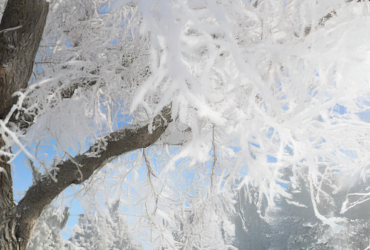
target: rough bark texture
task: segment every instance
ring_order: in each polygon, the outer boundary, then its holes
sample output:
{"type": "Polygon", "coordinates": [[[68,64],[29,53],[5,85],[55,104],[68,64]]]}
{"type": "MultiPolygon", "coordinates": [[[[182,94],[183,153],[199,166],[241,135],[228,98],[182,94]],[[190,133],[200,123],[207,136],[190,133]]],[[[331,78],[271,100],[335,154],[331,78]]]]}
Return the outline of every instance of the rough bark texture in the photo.
{"type": "MultiPolygon", "coordinates": [[[[4,156],[0,156],[0,208],[0,213],[6,208],[13,206],[14,202],[13,201],[12,180],[12,179],[8,177],[11,177],[11,168],[9,164],[7,164],[8,158],[9,157],[4,156]]],[[[0,149],[3,143],[3,142],[0,136],[0,149]]]]}
{"type": "MultiPolygon", "coordinates": [[[[8,233],[10,231],[8,226],[11,226],[11,220],[13,213],[14,204],[13,197],[13,193],[12,184],[13,186],[11,175],[11,165],[7,164],[8,158],[0,155],[0,167],[6,172],[0,172],[0,250],[6,249],[10,249],[6,247],[12,240],[8,233]]],[[[0,138],[0,144],[2,144],[1,136],[0,138]]]]}
{"type": "Polygon", "coordinates": [[[0,26],[0,114],[0,118],[4,118],[8,113],[12,105],[12,96],[14,92],[26,87],[32,73],[33,65],[35,58],[42,36],[48,11],[49,4],[44,0],[9,0],[4,13],[0,26]]]}
{"type": "MultiPolygon", "coordinates": [[[[5,9],[0,25],[0,119],[5,119],[13,104],[13,94],[21,89],[26,87],[32,72],[33,65],[45,25],[49,4],[44,0],[9,0],[5,9]]],[[[13,198],[11,167],[7,162],[8,158],[4,156],[0,156],[0,184],[0,249],[23,249],[13,233],[16,226],[14,214],[15,210],[13,198]]],[[[0,135],[0,148],[5,144],[0,135]]]]}

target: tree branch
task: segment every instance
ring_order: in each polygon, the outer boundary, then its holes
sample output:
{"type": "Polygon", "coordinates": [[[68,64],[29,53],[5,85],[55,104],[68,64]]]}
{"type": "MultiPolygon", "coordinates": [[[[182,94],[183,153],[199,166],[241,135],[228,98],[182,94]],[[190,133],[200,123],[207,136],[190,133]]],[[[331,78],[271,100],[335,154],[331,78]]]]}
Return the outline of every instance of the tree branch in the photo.
{"type": "Polygon", "coordinates": [[[17,226],[17,231],[18,237],[25,241],[29,240],[31,231],[44,208],[57,196],[70,185],[75,184],[79,184],[91,177],[94,172],[102,167],[107,163],[119,156],[127,152],[138,149],[148,147],[158,140],[172,120],[171,117],[171,105],[164,107],[159,115],[156,116],[153,121],[153,131],[149,134],[149,125],[144,126],[137,129],[122,129],[115,131],[96,143],[86,152],[82,154],[58,164],[54,173],[56,176],[57,183],[51,179],[46,175],[28,190],[25,196],[19,203],[16,210],[17,226]]]}
{"type": "Polygon", "coordinates": [[[212,142],[213,156],[213,160],[211,176],[211,187],[213,190],[214,183],[215,167],[216,167],[217,159],[216,151],[215,136],[215,127],[213,126],[212,142]]]}
{"type": "MultiPolygon", "coordinates": [[[[26,97],[26,101],[22,103],[22,109],[20,110],[16,110],[13,114],[10,119],[10,122],[16,124],[18,128],[19,128],[25,133],[33,124],[38,112],[34,112],[30,114],[23,111],[27,109],[31,106],[35,104],[33,103],[28,103],[26,97]]],[[[86,89],[89,87],[94,86],[97,82],[94,80],[90,81],[86,80],[87,81],[81,81],[70,86],[61,89],[55,90],[50,90],[50,91],[59,95],[61,99],[68,99],[72,98],[76,90],[80,88],[84,88],[86,89]]],[[[13,103],[16,103],[18,98],[17,97],[13,97],[13,103]]],[[[34,88],[36,89],[32,91],[39,91],[39,88],[34,88]]],[[[37,105],[40,107],[42,104],[37,105]]]]}

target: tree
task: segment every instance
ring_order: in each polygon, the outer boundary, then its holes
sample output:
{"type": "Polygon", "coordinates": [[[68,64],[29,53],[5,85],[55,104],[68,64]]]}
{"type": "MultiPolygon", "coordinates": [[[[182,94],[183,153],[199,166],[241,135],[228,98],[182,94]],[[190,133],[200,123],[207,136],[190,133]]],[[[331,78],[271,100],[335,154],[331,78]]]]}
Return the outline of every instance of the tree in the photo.
{"type": "Polygon", "coordinates": [[[61,249],[65,246],[65,241],[61,235],[61,230],[64,228],[69,216],[68,208],[64,209],[64,211],[59,208],[48,205],[44,210],[37,222],[34,230],[33,235],[27,248],[29,250],[39,250],[43,249],[47,250],[56,249],[61,249]]]}
{"type": "MultiPolygon", "coordinates": [[[[71,184],[78,184],[89,178],[95,170],[100,168],[110,160],[126,152],[140,148],[145,148],[156,141],[166,128],[171,120],[168,106],[163,110],[160,116],[155,117],[152,124],[154,128],[149,134],[148,125],[134,129],[124,129],[115,131],[96,143],[85,153],[58,164],[54,172],[56,176],[52,179],[45,176],[29,189],[24,198],[15,206],[13,199],[11,175],[11,169],[8,163],[10,152],[6,141],[10,139],[13,132],[8,132],[6,124],[13,112],[13,93],[25,88],[32,73],[33,64],[43,33],[49,7],[49,3],[45,1],[17,1],[8,1],[0,24],[1,33],[1,88],[1,101],[2,139],[0,144],[5,149],[1,161],[1,204],[0,208],[2,212],[1,227],[1,249],[25,249],[29,240],[33,227],[44,208],[61,192],[71,184]],[[79,165],[87,167],[79,169],[79,165]]],[[[64,99],[68,94],[62,95],[64,99]]]]}
{"type": "Polygon", "coordinates": [[[235,190],[244,186],[256,188],[253,204],[264,204],[267,210],[277,206],[281,197],[293,197],[283,185],[296,185],[303,175],[304,190],[309,195],[311,214],[325,226],[333,229],[347,224],[346,212],[365,203],[368,196],[366,188],[359,193],[344,192],[336,201],[335,194],[356,182],[367,183],[368,127],[365,119],[368,106],[368,29],[367,25],[369,2],[334,0],[330,1],[226,0],[183,1],[133,0],[72,0],[10,0],[1,2],[0,50],[0,249],[25,249],[30,240],[33,229],[43,210],[69,186],[84,184],[87,191],[99,182],[101,189],[112,189],[108,173],[115,172],[127,191],[128,196],[142,212],[137,224],[150,229],[153,244],[160,248],[201,247],[211,249],[223,245],[229,247],[232,229],[225,214],[231,214],[235,190]],[[11,162],[22,152],[32,161],[35,182],[16,205],[13,198],[11,162]],[[330,212],[318,208],[321,201],[329,202],[330,212]],[[204,230],[210,224],[214,230],[208,234],[204,230]],[[210,245],[211,239],[218,239],[218,246],[210,245]],[[126,158],[129,168],[122,167],[122,161],[126,158]],[[43,155],[52,149],[52,159],[43,155]],[[293,173],[289,179],[285,178],[286,171],[293,173]],[[112,164],[119,164],[121,169],[113,169],[112,164]],[[191,229],[181,231],[184,225],[191,229]]]}
{"type": "Polygon", "coordinates": [[[67,250],[88,249],[110,249],[114,250],[119,249],[130,249],[137,250],[142,249],[130,236],[127,223],[119,211],[119,202],[116,202],[113,206],[109,208],[109,217],[104,217],[95,211],[85,211],[85,214],[80,214],[79,217],[78,224],[74,226],[73,231],[76,233],[68,239],[63,239],[61,235],[61,231],[64,227],[70,215],[67,208],[63,210],[58,207],[51,205],[46,208],[38,220],[30,242],[27,248],[29,250],[46,250],[63,249],[67,250]]]}
{"type": "Polygon", "coordinates": [[[121,214],[120,216],[119,206],[119,202],[117,202],[109,209],[110,221],[98,214],[90,213],[80,216],[79,223],[74,230],[75,230],[75,234],[72,239],[68,240],[73,244],[65,248],[74,249],[115,249],[130,250],[128,249],[138,250],[143,249],[130,238],[127,223],[121,214]]]}
{"type": "Polygon", "coordinates": [[[238,211],[234,217],[236,229],[235,232],[235,242],[233,245],[240,249],[250,250],[255,249],[270,249],[270,237],[271,231],[269,223],[266,222],[263,217],[266,208],[263,204],[259,204],[258,193],[252,186],[248,189],[244,189],[240,190],[238,197],[238,201],[235,206],[238,211]]]}
{"type": "MultiPolygon", "coordinates": [[[[243,202],[243,195],[238,199],[238,203],[236,207],[241,210],[236,219],[236,224],[239,228],[236,231],[236,241],[234,245],[241,249],[312,249],[316,250],[321,249],[366,249],[369,245],[369,218],[367,210],[367,206],[359,206],[352,210],[344,213],[336,210],[342,208],[334,204],[343,204],[343,199],[350,193],[358,193],[368,184],[361,182],[354,182],[351,187],[344,188],[338,192],[331,190],[331,186],[323,184],[322,190],[325,194],[318,203],[312,203],[308,179],[303,170],[300,177],[295,178],[296,183],[292,184],[287,188],[288,196],[280,197],[276,202],[276,206],[265,207],[249,201],[243,202]],[[318,218],[319,216],[315,215],[315,209],[321,214],[327,217],[340,217],[344,220],[333,227],[318,218]],[[263,217],[256,215],[258,210],[262,212],[263,217]]],[[[255,195],[249,195],[250,198],[257,197],[254,190],[241,190],[241,194],[244,195],[249,192],[255,195]]],[[[335,181],[336,177],[340,178],[339,174],[331,180],[335,181]]]]}

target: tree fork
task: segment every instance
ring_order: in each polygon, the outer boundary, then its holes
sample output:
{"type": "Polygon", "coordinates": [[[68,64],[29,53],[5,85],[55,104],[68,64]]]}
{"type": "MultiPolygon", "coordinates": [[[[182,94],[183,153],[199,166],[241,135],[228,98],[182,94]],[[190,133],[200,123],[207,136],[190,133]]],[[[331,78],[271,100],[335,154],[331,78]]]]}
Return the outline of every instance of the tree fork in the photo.
{"type": "Polygon", "coordinates": [[[95,171],[99,170],[107,163],[113,160],[123,154],[138,149],[147,147],[155,143],[163,133],[171,121],[171,105],[163,108],[160,114],[153,119],[153,131],[149,132],[149,124],[139,128],[132,128],[120,129],[113,132],[91,146],[89,150],[84,153],[57,164],[55,172],[50,173],[54,175],[55,181],[46,174],[28,190],[24,197],[19,203],[16,208],[15,214],[18,237],[24,241],[29,241],[34,226],[46,206],[55,198],[68,187],[73,184],[81,184],[93,175],[95,171]]]}

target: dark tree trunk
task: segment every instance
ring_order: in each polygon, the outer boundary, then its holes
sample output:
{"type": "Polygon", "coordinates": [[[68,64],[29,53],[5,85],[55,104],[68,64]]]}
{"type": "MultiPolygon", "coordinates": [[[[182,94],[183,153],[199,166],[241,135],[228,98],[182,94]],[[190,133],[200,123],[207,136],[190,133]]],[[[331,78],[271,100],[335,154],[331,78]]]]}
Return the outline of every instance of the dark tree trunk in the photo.
{"type": "MultiPolygon", "coordinates": [[[[13,193],[12,186],[11,169],[11,165],[7,164],[8,158],[0,155],[0,167],[6,172],[0,172],[0,250],[7,249],[11,249],[15,242],[9,234],[12,223],[14,208],[13,193]]],[[[0,145],[2,142],[0,137],[0,139],[0,145]]]]}
{"type": "MultiPolygon", "coordinates": [[[[35,58],[42,36],[48,12],[48,8],[49,4],[44,0],[9,0],[5,9],[3,15],[0,25],[0,120],[6,119],[13,105],[14,93],[26,87],[32,73],[33,65],[35,58]]],[[[13,198],[11,167],[7,162],[9,159],[4,155],[0,157],[0,250],[17,249],[25,249],[29,235],[23,240],[19,237],[15,213],[16,209],[13,198]]],[[[4,146],[4,141],[2,137],[7,135],[0,135],[0,148],[4,146]]],[[[11,149],[4,149],[9,153],[11,149]]]]}
{"type": "Polygon", "coordinates": [[[0,25],[0,113],[0,119],[4,119],[8,113],[12,106],[12,96],[14,92],[26,87],[32,73],[33,65],[39,46],[42,36],[48,12],[48,8],[49,4],[44,0],[9,0],[4,12],[0,25]]]}

